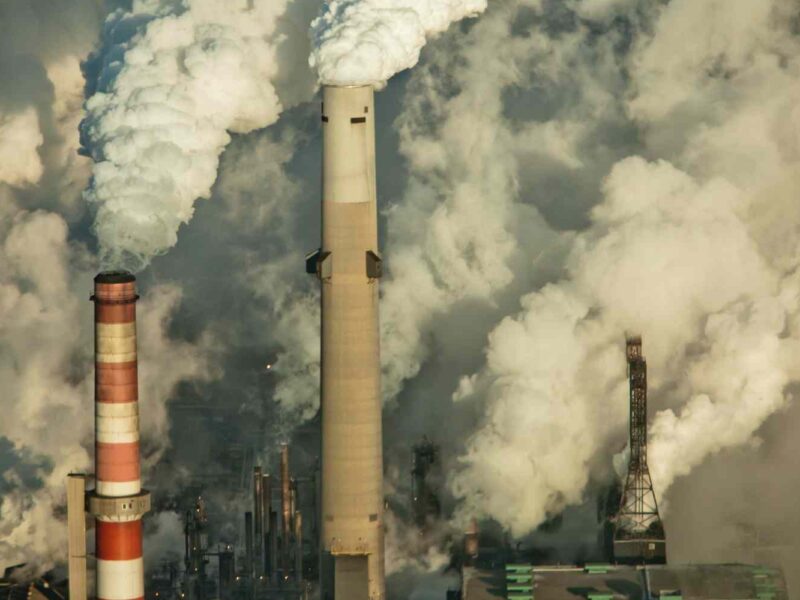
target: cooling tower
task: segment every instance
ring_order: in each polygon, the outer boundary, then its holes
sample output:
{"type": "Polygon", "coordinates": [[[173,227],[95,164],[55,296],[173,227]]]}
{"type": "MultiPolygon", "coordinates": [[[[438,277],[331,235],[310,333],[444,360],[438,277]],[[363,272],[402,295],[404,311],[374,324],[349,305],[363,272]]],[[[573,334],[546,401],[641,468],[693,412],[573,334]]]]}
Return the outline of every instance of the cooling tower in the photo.
{"type": "Polygon", "coordinates": [[[381,274],[381,260],[378,254],[375,168],[375,128],[372,86],[344,87],[326,86],[323,91],[322,247],[307,259],[307,270],[317,274],[321,281],[322,311],[321,398],[322,432],[321,582],[324,600],[383,600],[385,596],[384,571],[381,404],[378,317],[378,280],[381,274]]]}
{"type": "Polygon", "coordinates": [[[136,318],[136,285],[134,276],[126,272],[103,272],[95,278],[95,290],[92,299],[95,305],[95,454],[96,488],[89,498],[89,512],[96,517],[97,599],[102,600],[137,600],[144,597],[144,581],[142,551],[142,516],[150,507],[149,493],[141,489],[140,474],[136,318]]]}

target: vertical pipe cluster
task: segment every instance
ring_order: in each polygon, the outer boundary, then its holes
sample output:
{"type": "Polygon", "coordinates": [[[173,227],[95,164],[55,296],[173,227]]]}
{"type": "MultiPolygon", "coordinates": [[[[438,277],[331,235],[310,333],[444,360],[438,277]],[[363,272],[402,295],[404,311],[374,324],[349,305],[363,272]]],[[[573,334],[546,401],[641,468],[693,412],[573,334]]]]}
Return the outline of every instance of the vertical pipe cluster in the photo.
{"type": "Polygon", "coordinates": [[[323,131],[322,246],[307,262],[307,271],[316,272],[322,287],[321,396],[322,432],[322,599],[333,597],[337,600],[381,600],[385,597],[383,523],[383,472],[378,313],[378,280],[381,275],[381,261],[378,251],[375,164],[375,130],[373,92],[372,86],[342,87],[326,86],[323,90],[322,127],[323,131]]]}
{"type": "Polygon", "coordinates": [[[126,272],[104,272],[96,276],[93,299],[95,307],[95,421],[96,442],[95,451],[96,487],[89,500],[89,510],[96,518],[97,598],[101,600],[136,600],[144,597],[141,518],[150,506],[149,494],[141,489],[140,472],[136,319],[136,284],[134,275],[126,272]]]}
{"type": "Polygon", "coordinates": [[[247,538],[248,555],[253,564],[252,569],[247,569],[254,579],[266,584],[266,580],[281,586],[293,579],[298,583],[302,583],[303,556],[302,545],[302,515],[299,506],[297,480],[292,477],[289,468],[289,451],[287,443],[281,446],[279,471],[280,509],[280,526],[278,526],[279,513],[272,509],[272,476],[264,474],[260,466],[254,467],[253,477],[254,487],[254,511],[246,513],[245,525],[247,538]]]}

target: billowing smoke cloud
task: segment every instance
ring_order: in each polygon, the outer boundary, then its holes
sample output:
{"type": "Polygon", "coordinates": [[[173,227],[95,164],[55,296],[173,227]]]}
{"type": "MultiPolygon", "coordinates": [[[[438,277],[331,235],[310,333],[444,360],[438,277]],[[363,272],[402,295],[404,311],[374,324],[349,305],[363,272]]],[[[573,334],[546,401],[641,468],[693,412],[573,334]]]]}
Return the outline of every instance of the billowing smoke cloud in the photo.
{"type": "Polygon", "coordinates": [[[798,316],[797,242],[784,237],[800,225],[791,200],[800,191],[797,105],[800,46],[786,19],[789,3],[777,0],[758,4],[678,1],[651,10],[652,26],[637,33],[619,67],[628,69],[632,77],[624,97],[629,118],[642,133],[641,153],[656,160],[633,157],[615,163],[602,184],[602,199],[590,213],[590,226],[576,237],[562,279],[522,298],[522,312],[501,321],[489,335],[485,369],[463,381],[454,399],[479,404],[485,411],[484,423],[469,439],[460,471],[451,478],[452,491],[463,500],[460,513],[492,516],[520,536],[569,504],[580,503],[594,467],[615,440],[623,440],[627,427],[624,332],[642,332],[649,370],[652,423],[650,461],[657,492],[664,496],[673,482],[724,448],[757,442],[758,428],[791,399],[786,387],[799,375],[792,361],[800,336],[798,316]],[[763,102],[763,85],[771,89],[770,101],[763,102]],[[711,15],[726,15],[724,25],[711,15]]]}
{"type": "MultiPolygon", "coordinates": [[[[77,155],[83,81],[79,65],[99,34],[100,10],[96,2],[80,1],[58,10],[47,2],[12,2],[0,6],[0,54],[3,58],[0,71],[13,74],[13,84],[0,91],[0,298],[0,380],[4,390],[0,403],[0,527],[0,568],[25,561],[39,572],[65,560],[66,529],[63,517],[66,474],[71,471],[91,471],[91,448],[93,437],[92,306],[88,299],[95,262],[70,222],[82,216],[77,199],[87,182],[89,161],[77,155]]],[[[180,290],[166,283],[143,291],[139,326],[142,375],[140,379],[145,469],[157,461],[169,444],[165,405],[178,383],[187,379],[206,380],[216,372],[208,366],[209,340],[201,334],[192,344],[170,337],[168,327],[180,301],[180,290]]]]}
{"type": "Polygon", "coordinates": [[[481,13],[487,7],[487,0],[326,0],[321,15],[311,24],[312,50],[310,64],[317,69],[320,81],[327,84],[342,85],[357,85],[372,84],[382,88],[393,75],[417,64],[421,51],[427,39],[446,30],[454,22],[481,13]]]}
{"type": "Polygon", "coordinates": [[[197,0],[190,3],[174,0],[166,2],[135,2],[129,11],[118,10],[106,20],[103,48],[94,59],[99,69],[93,79],[94,94],[86,101],[87,114],[82,126],[83,142],[96,163],[86,199],[96,206],[95,230],[99,240],[101,260],[104,264],[138,270],[176,244],[179,227],[192,219],[196,199],[208,196],[216,178],[219,156],[230,140],[229,132],[242,133],[269,125],[277,119],[283,107],[274,84],[279,75],[278,49],[281,42],[277,23],[287,9],[288,1],[260,0],[233,2],[225,0],[197,0]]]}
{"type": "Polygon", "coordinates": [[[37,151],[43,140],[36,111],[32,106],[17,114],[0,115],[0,156],[3,160],[0,164],[0,180],[14,186],[37,183],[42,174],[43,167],[37,151]]]}

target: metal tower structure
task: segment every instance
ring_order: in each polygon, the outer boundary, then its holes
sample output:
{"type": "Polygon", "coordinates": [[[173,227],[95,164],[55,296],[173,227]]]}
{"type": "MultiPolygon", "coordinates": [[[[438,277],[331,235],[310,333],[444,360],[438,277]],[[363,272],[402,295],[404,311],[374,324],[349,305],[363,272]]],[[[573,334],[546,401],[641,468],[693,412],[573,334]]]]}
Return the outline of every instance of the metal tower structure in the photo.
{"type": "Polygon", "coordinates": [[[640,336],[629,336],[626,341],[626,348],[630,394],[630,458],[614,534],[614,557],[617,562],[661,564],[666,563],[666,542],[663,524],[659,515],[656,497],[647,462],[647,365],[642,353],[642,341],[640,336]]]}
{"type": "Polygon", "coordinates": [[[207,516],[204,502],[202,497],[198,497],[194,506],[193,510],[187,510],[185,517],[184,529],[185,541],[185,575],[183,585],[183,593],[187,600],[205,600],[208,595],[208,580],[206,574],[207,555],[208,549],[207,516]]]}

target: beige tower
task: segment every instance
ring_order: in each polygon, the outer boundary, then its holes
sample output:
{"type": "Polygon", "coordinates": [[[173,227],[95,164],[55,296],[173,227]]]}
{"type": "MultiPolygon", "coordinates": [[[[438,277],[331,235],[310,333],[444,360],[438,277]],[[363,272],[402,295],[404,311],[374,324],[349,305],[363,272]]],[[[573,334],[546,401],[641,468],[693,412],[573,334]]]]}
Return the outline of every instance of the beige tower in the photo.
{"type": "Polygon", "coordinates": [[[323,131],[322,248],[307,258],[307,270],[320,276],[322,291],[322,339],[321,394],[322,428],[321,581],[323,600],[383,600],[385,596],[383,524],[383,476],[378,309],[378,280],[381,275],[381,261],[378,254],[375,169],[375,130],[372,86],[346,87],[326,86],[323,91],[322,127],[323,131]]]}

